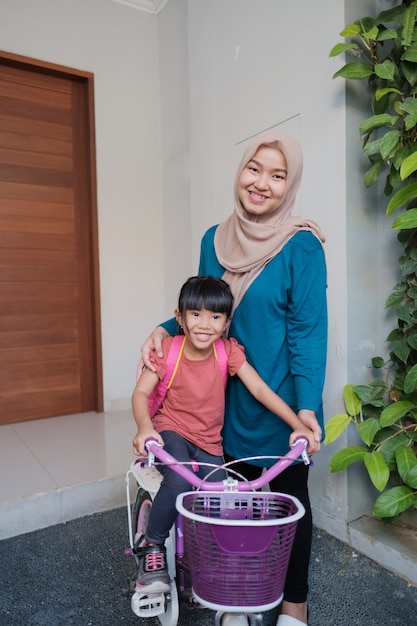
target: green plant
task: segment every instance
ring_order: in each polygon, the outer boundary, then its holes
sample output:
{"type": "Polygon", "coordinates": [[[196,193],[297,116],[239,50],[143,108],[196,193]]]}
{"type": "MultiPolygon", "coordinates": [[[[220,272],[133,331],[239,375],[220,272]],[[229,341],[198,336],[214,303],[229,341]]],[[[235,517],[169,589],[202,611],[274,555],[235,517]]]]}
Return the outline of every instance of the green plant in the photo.
{"type": "Polygon", "coordinates": [[[347,63],[333,76],[367,81],[372,99],[372,115],[361,123],[359,130],[363,139],[362,153],[370,159],[370,167],[363,180],[368,188],[385,175],[386,215],[399,211],[392,223],[403,249],[399,262],[401,278],[386,301],[386,307],[393,307],[398,324],[388,336],[389,358],[373,357],[372,365],[377,375],[369,385],[347,385],[344,390],[346,412],[332,417],[326,426],[326,445],[336,440],[351,423],[356,427],[360,437],[360,444],[341,449],[331,458],[330,471],[341,471],[355,461],[363,462],[373,484],[380,493],[374,502],[373,514],[387,522],[396,521],[404,511],[417,506],[417,211],[417,1],[405,0],[374,18],[365,17],[346,27],[341,34],[347,41],[338,44],[329,52],[332,57],[346,52],[347,63]]]}

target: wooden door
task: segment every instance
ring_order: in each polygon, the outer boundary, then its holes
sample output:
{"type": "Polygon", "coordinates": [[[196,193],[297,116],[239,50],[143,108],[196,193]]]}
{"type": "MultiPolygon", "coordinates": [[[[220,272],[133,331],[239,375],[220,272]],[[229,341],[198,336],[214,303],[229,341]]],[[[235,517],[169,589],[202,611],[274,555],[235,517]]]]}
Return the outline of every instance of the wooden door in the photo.
{"type": "Polygon", "coordinates": [[[101,354],[98,273],[98,259],[93,100],[93,75],[0,52],[0,424],[102,409],[101,354]]]}

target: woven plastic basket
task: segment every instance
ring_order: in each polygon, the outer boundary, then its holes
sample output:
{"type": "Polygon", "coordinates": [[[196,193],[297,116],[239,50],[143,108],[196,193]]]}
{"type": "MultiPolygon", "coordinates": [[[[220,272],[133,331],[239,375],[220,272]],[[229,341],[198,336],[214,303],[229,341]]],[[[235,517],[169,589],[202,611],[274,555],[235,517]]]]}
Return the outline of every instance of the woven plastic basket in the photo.
{"type": "Polygon", "coordinates": [[[281,600],[297,522],[304,514],[304,508],[298,500],[290,495],[271,492],[205,492],[195,491],[181,494],[177,499],[177,510],[184,517],[185,543],[191,572],[194,591],[197,597],[214,606],[225,606],[246,608],[274,606],[281,600]]]}

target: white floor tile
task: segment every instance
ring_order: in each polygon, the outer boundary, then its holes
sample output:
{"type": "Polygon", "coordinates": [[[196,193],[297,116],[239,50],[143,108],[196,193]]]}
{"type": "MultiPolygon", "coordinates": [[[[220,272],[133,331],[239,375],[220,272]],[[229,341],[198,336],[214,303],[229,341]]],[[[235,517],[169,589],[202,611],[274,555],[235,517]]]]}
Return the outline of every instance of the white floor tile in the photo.
{"type": "Polygon", "coordinates": [[[50,418],[0,426],[0,503],[62,488],[108,479],[125,474],[133,457],[132,441],[136,430],[131,410],[103,414],[89,413],[50,418]]]}
{"type": "Polygon", "coordinates": [[[24,442],[17,433],[13,425],[2,425],[0,428],[0,472],[2,468],[7,468],[12,464],[14,464],[18,461],[22,462],[30,451],[24,442]]]}
{"type": "Polygon", "coordinates": [[[56,489],[58,485],[56,481],[29,451],[21,461],[16,460],[10,463],[6,470],[3,466],[0,472],[0,502],[13,500],[37,494],[56,489]]]}

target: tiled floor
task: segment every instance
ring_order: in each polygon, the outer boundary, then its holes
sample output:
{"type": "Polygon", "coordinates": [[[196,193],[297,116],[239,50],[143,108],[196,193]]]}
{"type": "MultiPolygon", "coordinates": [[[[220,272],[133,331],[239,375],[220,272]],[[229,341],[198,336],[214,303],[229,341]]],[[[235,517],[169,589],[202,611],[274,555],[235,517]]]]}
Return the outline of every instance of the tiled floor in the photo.
{"type": "Polygon", "coordinates": [[[121,504],[125,497],[124,476],[133,457],[131,443],[135,430],[132,413],[128,410],[102,414],[90,413],[58,417],[0,426],[0,539],[69,519],[85,512],[92,513],[121,504]],[[87,510],[90,502],[91,510],[87,510]]]}

